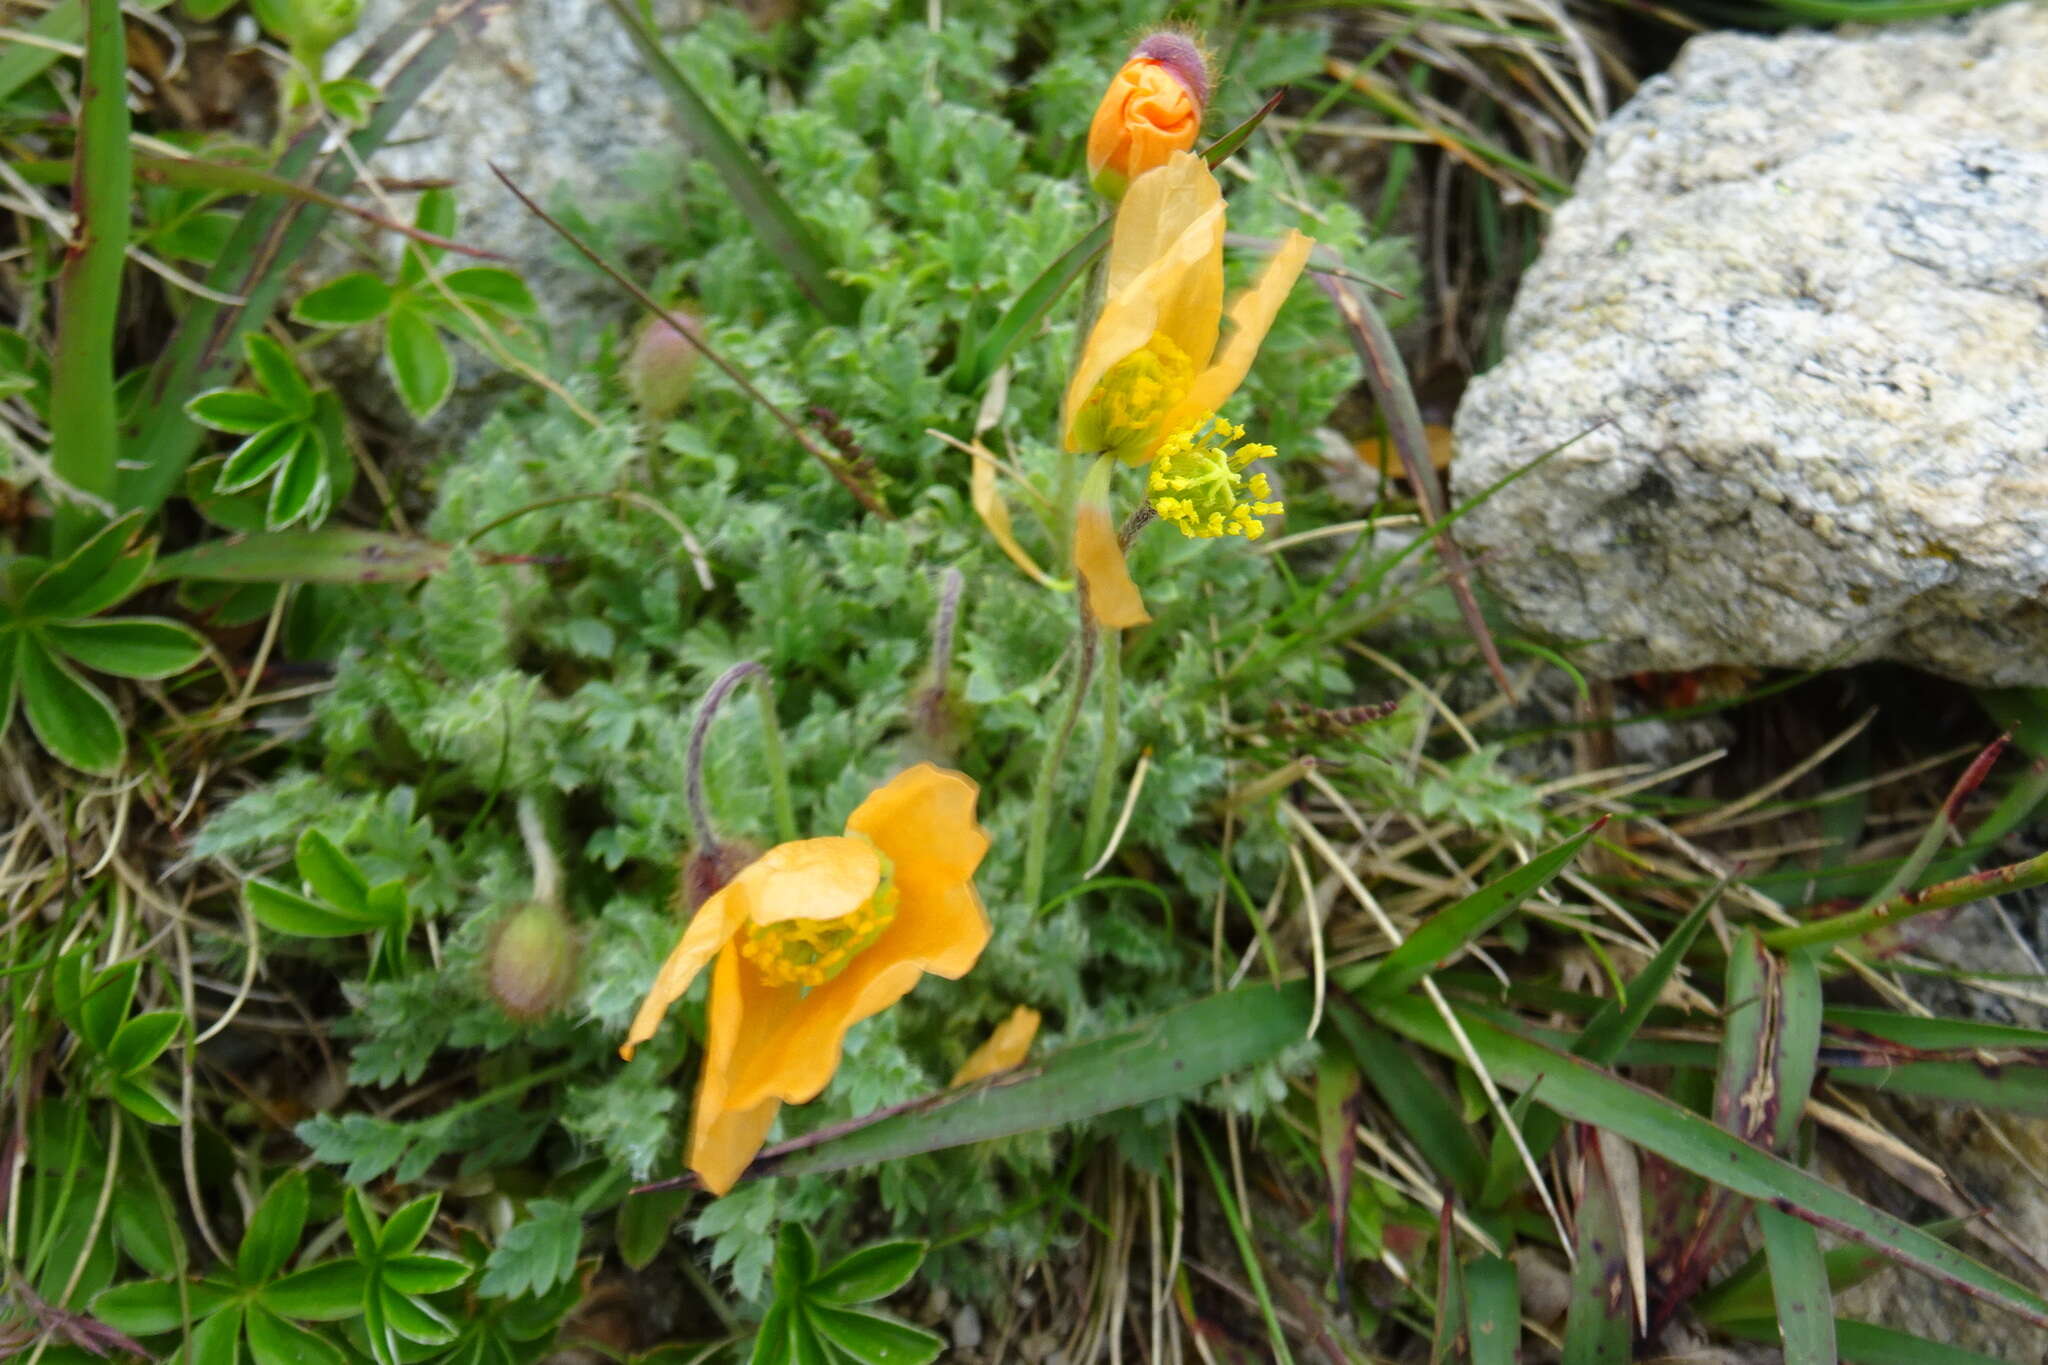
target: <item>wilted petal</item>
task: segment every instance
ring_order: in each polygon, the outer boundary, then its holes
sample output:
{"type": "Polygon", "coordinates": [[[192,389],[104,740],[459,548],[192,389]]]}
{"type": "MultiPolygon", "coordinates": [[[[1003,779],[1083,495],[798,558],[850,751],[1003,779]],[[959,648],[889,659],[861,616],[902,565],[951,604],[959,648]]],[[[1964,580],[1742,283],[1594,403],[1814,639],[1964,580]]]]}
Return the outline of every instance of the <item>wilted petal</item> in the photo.
{"type": "Polygon", "coordinates": [[[1041,1014],[1036,1010],[1020,1004],[966,1060],[952,1078],[950,1086],[959,1087],[1018,1066],[1027,1056],[1041,1023],[1041,1014]]]}
{"type": "Polygon", "coordinates": [[[1074,538],[1076,569],[1089,596],[1090,610],[1104,627],[1119,629],[1148,624],[1151,619],[1129,570],[1107,502],[1108,478],[1115,466],[1109,459],[1098,460],[1083,481],[1077,505],[1074,538]]]}
{"type": "Polygon", "coordinates": [[[1233,328],[1209,366],[1198,374],[1187,396],[1163,424],[1166,432],[1178,431],[1205,414],[1217,412],[1242,383],[1277,314],[1298,279],[1316,243],[1298,231],[1291,230],[1254,285],[1230,305],[1229,316],[1233,328]]]}

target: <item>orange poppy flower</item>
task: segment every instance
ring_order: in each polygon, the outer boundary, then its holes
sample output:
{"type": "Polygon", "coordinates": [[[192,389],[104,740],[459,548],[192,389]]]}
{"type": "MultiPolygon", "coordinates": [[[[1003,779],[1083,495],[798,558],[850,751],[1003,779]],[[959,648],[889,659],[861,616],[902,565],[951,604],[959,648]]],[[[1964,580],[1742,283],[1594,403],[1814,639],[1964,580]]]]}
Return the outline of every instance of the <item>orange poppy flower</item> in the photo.
{"type": "MultiPolygon", "coordinates": [[[[1067,387],[1063,404],[1063,443],[1068,452],[1097,452],[1133,464],[1155,464],[1149,488],[1159,513],[1190,535],[1257,534],[1257,515],[1280,508],[1266,499],[1262,476],[1241,477],[1249,453],[1271,455],[1268,447],[1228,448],[1243,432],[1216,421],[1218,411],[1240,386],[1275,317],[1307,262],[1314,240],[1291,230],[1251,288],[1224,309],[1222,256],[1226,214],[1221,189],[1201,157],[1177,153],[1132,184],[1117,212],[1107,266],[1104,300],[1067,387]]],[[[1098,619],[1110,626],[1140,624],[1149,619],[1127,574],[1106,503],[1090,508],[1089,497],[1106,498],[1109,472],[1100,464],[1084,482],[1076,530],[1076,558],[1098,619]]]]}
{"type": "Polygon", "coordinates": [[[1189,151],[1198,136],[1208,92],[1207,70],[1197,44],[1181,34],[1157,33],[1141,42],[1111,82],[1092,119],[1087,144],[1087,164],[1092,185],[1109,199],[1120,199],[1129,184],[1145,172],[1164,164],[1173,153],[1189,151]]]}
{"type": "Polygon", "coordinates": [[[989,939],[989,922],[971,880],[990,843],[974,816],[978,787],[962,775],[922,762],[874,791],[847,820],[845,835],[793,841],[771,848],[701,906],[664,964],[633,1022],[620,1055],[630,1060],[636,1046],[654,1035],[664,1014],[707,964],[713,964],[705,1053],[695,1102],[688,1165],[715,1195],[727,1192],[756,1155],[782,1103],[806,1103],[820,1093],[838,1066],[846,1030],[903,998],[925,972],[956,979],[972,967],[989,939]]]}

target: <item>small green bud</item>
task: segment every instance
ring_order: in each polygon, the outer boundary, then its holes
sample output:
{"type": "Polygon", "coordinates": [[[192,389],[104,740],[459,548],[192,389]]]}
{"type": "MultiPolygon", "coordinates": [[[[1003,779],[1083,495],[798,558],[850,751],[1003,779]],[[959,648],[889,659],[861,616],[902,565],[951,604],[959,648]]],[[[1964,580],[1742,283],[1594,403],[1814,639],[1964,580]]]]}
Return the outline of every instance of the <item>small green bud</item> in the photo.
{"type": "Polygon", "coordinates": [[[622,379],[645,419],[660,421],[672,416],[687,398],[700,354],[691,338],[701,335],[697,320],[685,313],[671,313],[681,325],[680,329],[662,316],[651,317],[641,329],[622,369],[622,379]]]}
{"type": "Polygon", "coordinates": [[[487,957],[487,986],[492,997],[511,1019],[524,1023],[537,1022],[554,1012],[565,1000],[575,978],[578,955],[577,935],[565,914],[554,905],[536,900],[507,910],[495,928],[487,957]]]}

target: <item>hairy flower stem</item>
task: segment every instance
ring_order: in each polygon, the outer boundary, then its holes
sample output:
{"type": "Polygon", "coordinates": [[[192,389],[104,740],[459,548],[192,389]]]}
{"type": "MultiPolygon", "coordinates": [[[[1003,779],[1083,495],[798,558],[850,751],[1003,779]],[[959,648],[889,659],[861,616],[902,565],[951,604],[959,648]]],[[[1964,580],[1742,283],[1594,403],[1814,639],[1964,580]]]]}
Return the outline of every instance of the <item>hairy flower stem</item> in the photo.
{"type": "Polygon", "coordinates": [[[1107,824],[1119,758],[1118,742],[1120,718],[1122,631],[1105,629],[1101,646],[1101,721],[1095,769],[1084,822],[1083,857],[1092,858],[1098,855],[1107,824]]]}
{"type": "Polygon", "coordinates": [[[532,900],[537,903],[557,908],[561,906],[562,868],[549,834],[548,822],[537,799],[529,794],[520,797],[516,810],[518,826],[532,867],[532,900]]]}
{"type": "Polygon", "coordinates": [[[767,670],[757,663],[743,660],[720,675],[706,692],[693,723],[686,752],[685,792],[688,811],[699,847],[712,848],[717,841],[703,793],[703,754],[709,727],[726,698],[748,678],[758,679],[757,700],[759,708],[763,757],[767,768],[779,839],[786,842],[796,838],[796,827],[786,770],[781,731],[775,714],[772,687],[767,670]]]}
{"type": "Polygon", "coordinates": [[[1036,778],[1028,819],[1024,871],[1024,902],[1034,913],[1040,903],[1054,789],[1070,741],[1084,706],[1094,669],[1099,628],[1091,608],[1085,584],[1076,583],[1076,598],[1078,611],[1077,658],[1071,694],[1057,728],[1045,752],[1036,778]]]}

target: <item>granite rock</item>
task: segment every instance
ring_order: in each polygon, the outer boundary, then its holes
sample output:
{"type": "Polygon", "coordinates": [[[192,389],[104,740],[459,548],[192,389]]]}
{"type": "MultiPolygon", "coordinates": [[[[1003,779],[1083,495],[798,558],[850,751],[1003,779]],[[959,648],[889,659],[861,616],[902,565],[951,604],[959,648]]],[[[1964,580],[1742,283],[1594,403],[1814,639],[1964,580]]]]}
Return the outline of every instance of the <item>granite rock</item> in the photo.
{"type": "Polygon", "coordinates": [[[1504,362],[1472,383],[1457,415],[1454,490],[1465,500],[1560,443],[1573,443],[1456,526],[1493,590],[1526,629],[1586,646],[1581,661],[1603,674],[1728,664],[1801,668],[1891,658],[1979,685],[2048,684],[2048,152],[2048,8],[2024,3],[1942,23],[1842,35],[1702,36],[1607,124],[1512,309],[1504,362]]]}

